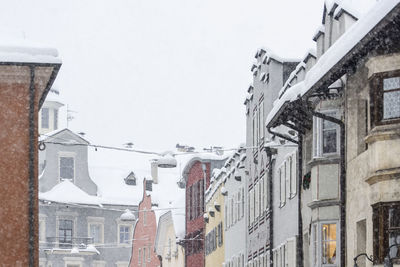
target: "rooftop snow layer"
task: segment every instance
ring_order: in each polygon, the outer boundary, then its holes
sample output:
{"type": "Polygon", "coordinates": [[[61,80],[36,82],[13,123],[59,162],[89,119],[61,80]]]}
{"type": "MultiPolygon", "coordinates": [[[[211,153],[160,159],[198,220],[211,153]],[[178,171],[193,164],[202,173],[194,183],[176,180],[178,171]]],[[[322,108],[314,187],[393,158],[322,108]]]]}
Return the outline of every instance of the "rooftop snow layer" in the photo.
{"type": "Polygon", "coordinates": [[[361,18],[347,31],[324,53],[313,67],[307,73],[303,82],[300,82],[289,89],[279,99],[274,102],[274,105],[267,117],[266,124],[268,125],[283,105],[287,102],[293,101],[298,97],[300,97],[307,93],[320,79],[330,71],[335,64],[336,64],[370,32],[390,11],[400,3],[400,0],[386,0],[377,2],[375,6],[367,14],[361,18]]]}
{"type": "Polygon", "coordinates": [[[35,43],[24,40],[9,40],[0,42],[0,62],[25,63],[44,63],[61,64],[61,60],[58,53],[57,49],[48,47],[35,43]]]}
{"type": "Polygon", "coordinates": [[[101,201],[99,197],[90,195],[85,192],[78,187],[69,180],[64,180],[55,186],[50,190],[44,193],[39,193],[39,199],[41,200],[53,202],[66,203],[84,204],[93,205],[100,205],[101,201]]]}

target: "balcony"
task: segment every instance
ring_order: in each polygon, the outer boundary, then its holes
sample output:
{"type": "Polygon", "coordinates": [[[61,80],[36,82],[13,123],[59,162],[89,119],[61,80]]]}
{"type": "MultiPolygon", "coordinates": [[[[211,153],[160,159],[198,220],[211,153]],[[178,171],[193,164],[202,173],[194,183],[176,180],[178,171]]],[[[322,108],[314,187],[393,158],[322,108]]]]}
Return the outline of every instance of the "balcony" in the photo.
{"type": "Polygon", "coordinates": [[[74,247],[86,247],[86,246],[94,243],[93,237],[48,237],[46,239],[47,243],[46,247],[51,249],[54,248],[67,249],[71,249],[74,247]]]}

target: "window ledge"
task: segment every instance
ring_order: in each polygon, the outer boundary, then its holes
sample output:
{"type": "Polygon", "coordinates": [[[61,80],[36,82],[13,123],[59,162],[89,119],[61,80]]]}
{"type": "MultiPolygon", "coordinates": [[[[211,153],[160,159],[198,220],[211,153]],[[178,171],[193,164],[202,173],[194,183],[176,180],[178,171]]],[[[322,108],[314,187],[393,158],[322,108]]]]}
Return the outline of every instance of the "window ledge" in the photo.
{"type": "Polygon", "coordinates": [[[383,125],[375,126],[365,138],[365,142],[369,144],[378,141],[391,140],[396,139],[400,139],[400,124],[391,124],[389,125],[383,125]]]}
{"type": "Polygon", "coordinates": [[[335,199],[330,199],[328,200],[315,200],[307,204],[308,207],[312,209],[318,208],[321,207],[335,206],[336,205],[338,206],[340,203],[340,201],[335,199]]]}
{"type": "Polygon", "coordinates": [[[381,170],[376,171],[370,175],[365,179],[365,183],[366,182],[370,185],[380,182],[389,180],[394,179],[400,179],[400,167],[395,167],[397,168],[393,168],[381,170]]]}
{"type": "Polygon", "coordinates": [[[340,162],[340,155],[335,154],[335,155],[324,157],[320,157],[316,158],[316,157],[311,160],[307,163],[310,167],[313,167],[317,165],[335,164],[339,164],[340,162]]]}

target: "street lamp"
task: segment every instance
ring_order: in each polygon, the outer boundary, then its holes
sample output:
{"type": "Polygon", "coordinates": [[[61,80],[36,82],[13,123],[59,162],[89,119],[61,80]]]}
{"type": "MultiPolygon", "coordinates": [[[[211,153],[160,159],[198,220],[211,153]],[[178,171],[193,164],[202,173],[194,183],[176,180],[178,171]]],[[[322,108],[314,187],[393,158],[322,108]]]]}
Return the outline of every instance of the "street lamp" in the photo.
{"type": "Polygon", "coordinates": [[[136,221],[136,218],[134,214],[128,209],[126,209],[124,213],[120,216],[121,221],[136,221]]]}

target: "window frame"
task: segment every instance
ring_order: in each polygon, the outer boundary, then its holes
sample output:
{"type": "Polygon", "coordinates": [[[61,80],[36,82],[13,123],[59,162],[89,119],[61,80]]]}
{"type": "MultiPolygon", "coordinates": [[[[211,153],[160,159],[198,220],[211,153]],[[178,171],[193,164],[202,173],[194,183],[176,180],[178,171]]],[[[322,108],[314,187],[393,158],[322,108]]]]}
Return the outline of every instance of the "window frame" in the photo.
{"type": "MultiPolygon", "coordinates": [[[[391,70],[393,71],[382,72],[373,74],[369,79],[370,91],[370,121],[372,127],[383,125],[400,123],[400,117],[387,119],[383,118],[384,93],[383,86],[383,80],[390,78],[400,77],[400,70],[391,70]]],[[[389,91],[396,91],[400,92],[400,88],[391,90],[389,91]]]]}
{"type": "Polygon", "coordinates": [[[132,226],[131,224],[123,223],[118,223],[117,228],[117,234],[118,246],[130,246],[132,243],[132,226]],[[129,229],[129,231],[128,235],[130,240],[131,241],[127,243],[125,242],[121,242],[120,235],[120,227],[128,227],[129,229]]]}
{"type": "Polygon", "coordinates": [[[46,129],[50,129],[50,108],[48,107],[43,107],[41,111],[41,128],[46,129]],[[47,120],[44,120],[44,113],[45,115],[44,111],[46,110],[47,114],[47,120]],[[46,123],[46,125],[43,124],[46,123]]]}
{"type": "Polygon", "coordinates": [[[89,228],[93,225],[99,225],[100,227],[100,243],[96,243],[94,237],[93,240],[93,244],[95,245],[99,244],[103,244],[104,242],[104,218],[102,217],[88,217],[88,237],[90,237],[91,233],[91,229],[89,228]]]}
{"type": "Polygon", "coordinates": [[[312,223],[312,228],[311,238],[313,245],[311,247],[312,253],[311,251],[312,259],[311,257],[313,267],[340,267],[340,243],[339,239],[340,231],[340,226],[339,221],[335,220],[325,220],[312,223]],[[324,224],[336,224],[336,264],[323,264],[322,261],[323,251],[322,228],[324,224]],[[316,229],[317,233],[314,233],[316,229]],[[317,259],[314,259],[316,255],[317,259]],[[316,239],[316,243],[314,243],[315,241],[316,239]],[[314,250],[317,249],[317,251],[314,250]]]}
{"type": "MultiPolygon", "coordinates": [[[[313,154],[313,158],[319,158],[324,157],[335,156],[340,154],[340,129],[339,125],[335,124],[336,136],[336,151],[334,152],[328,152],[324,153],[323,150],[323,135],[324,131],[323,128],[323,124],[324,120],[321,118],[314,116],[313,119],[313,148],[312,150],[313,154]]],[[[326,115],[330,113],[334,113],[334,115],[328,115],[337,118],[341,115],[339,109],[326,109],[324,110],[320,110],[319,112],[326,115]]]]}
{"type": "Polygon", "coordinates": [[[76,154],[73,152],[67,152],[63,151],[58,153],[58,174],[59,180],[60,182],[66,180],[68,180],[74,183],[75,182],[76,172],[76,154]],[[61,177],[61,158],[73,158],[73,177],[71,178],[65,178],[61,177]]]}

